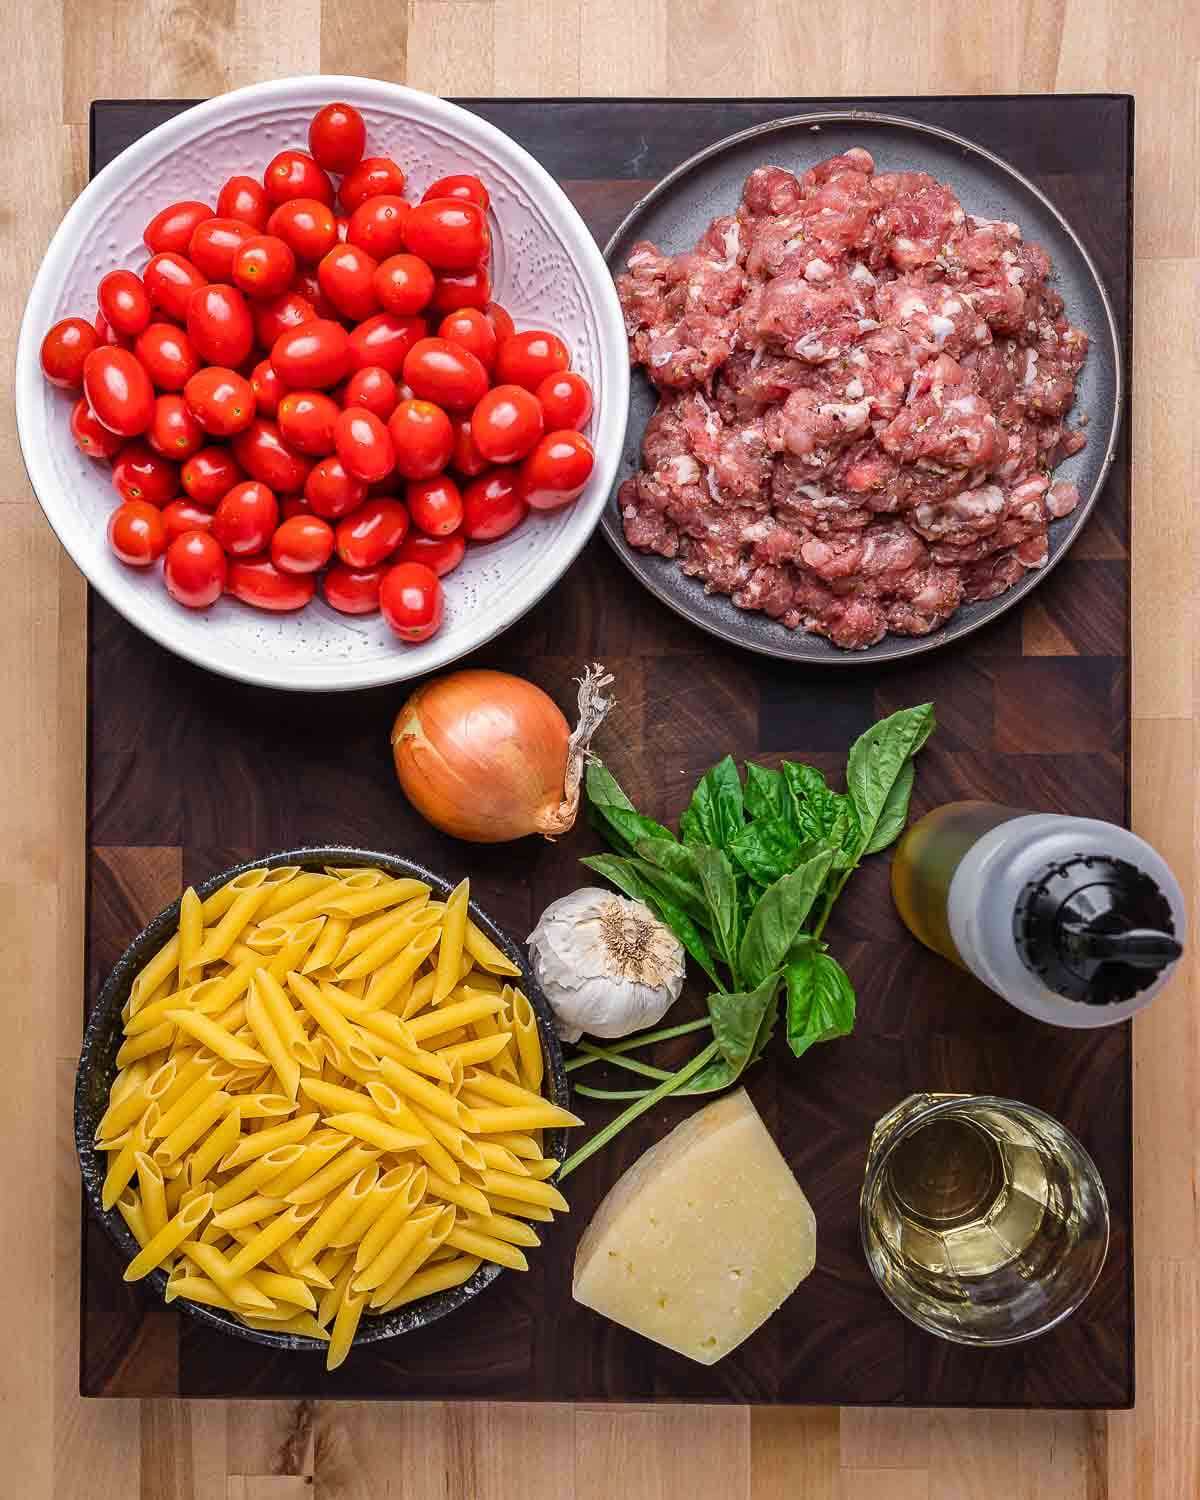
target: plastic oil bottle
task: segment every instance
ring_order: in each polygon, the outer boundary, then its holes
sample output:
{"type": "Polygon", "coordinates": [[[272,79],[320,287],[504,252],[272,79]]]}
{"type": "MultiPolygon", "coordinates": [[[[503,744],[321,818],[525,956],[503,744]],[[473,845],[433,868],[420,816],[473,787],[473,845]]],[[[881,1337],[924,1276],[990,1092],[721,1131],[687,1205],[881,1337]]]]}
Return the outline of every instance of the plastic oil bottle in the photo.
{"type": "Polygon", "coordinates": [[[1095,819],[1024,811],[973,800],[944,805],[910,826],[898,847],[892,867],[892,893],[902,919],[921,942],[968,971],[1014,1006],[1046,1022],[1073,1027],[1096,1027],[1121,1021],[1148,1003],[1167,981],[1186,941],[1186,906],[1178,882],[1157,851],[1130,831],[1095,819]]]}

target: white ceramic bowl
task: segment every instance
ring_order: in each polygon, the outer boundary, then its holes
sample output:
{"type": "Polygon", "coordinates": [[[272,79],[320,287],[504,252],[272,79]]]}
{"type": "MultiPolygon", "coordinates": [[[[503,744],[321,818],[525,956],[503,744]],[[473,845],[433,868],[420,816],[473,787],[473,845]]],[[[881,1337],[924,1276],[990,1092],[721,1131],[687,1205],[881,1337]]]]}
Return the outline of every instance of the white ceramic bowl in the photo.
{"type": "Polygon", "coordinates": [[[548,173],[517,144],[486,121],[439,98],[399,86],[356,77],[318,76],[280,80],[231,92],[185,112],[141,138],[95,178],[71,207],[50,244],[27,303],[18,346],[16,384],[18,430],[30,479],[51,526],[92,585],[132,623],[165,647],[216,672],[261,685],[316,692],[361,688],[409,679],[451,663],[511,625],[557,581],[588,540],[606,503],[620,457],[628,408],[628,357],[620,307],[605,262],[580,216],[548,173]],[[240,171],[260,175],[274,153],[287,146],[305,147],[311,114],[331,100],[350,101],[366,118],[369,154],[393,156],[406,171],[414,198],[434,179],[451,171],[477,171],[491,189],[494,294],[521,327],[546,327],[561,335],[594,392],[595,409],[589,431],[598,459],[584,495],[561,512],[531,516],[505,539],[474,548],[446,582],[446,621],[431,641],[415,646],[399,643],[379,616],[343,617],[317,600],[295,615],[268,615],[226,597],[203,614],[185,610],[166,594],[159,569],[135,570],[120,564],[108,549],[104,528],[115,500],[107,466],[81,456],[68,430],[72,397],[46,384],[39,369],[39,346],[46,330],[61,316],[94,316],[96,284],[112,268],[145,266],[142,229],[158,209],[183,198],[213,202],[225,178],[240,171]]]}

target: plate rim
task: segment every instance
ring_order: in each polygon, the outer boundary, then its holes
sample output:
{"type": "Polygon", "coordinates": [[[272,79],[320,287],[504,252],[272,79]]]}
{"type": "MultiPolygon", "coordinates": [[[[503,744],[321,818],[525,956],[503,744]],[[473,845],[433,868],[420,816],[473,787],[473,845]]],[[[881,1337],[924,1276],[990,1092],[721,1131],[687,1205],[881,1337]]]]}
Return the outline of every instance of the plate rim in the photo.
{"type": "Polygon", "coordinates": [[[691,625],[742,650],[794,664],[797,668],[880,667],[938,650],[973,635],[1022,602],[1054,570],[1072,548],[1108,482],[1124,424],[1127,396],[1126,343],[1122,338],[1108,288],[1085,244],[1068,220],[1048,196],[1019,169],[987,147],[957,132],[907,116],[866,109],[847,108],[791,114],[743,128],[703,147],[673,168],[633,204],[606,240],[602,254],[614,279],[618,271],[612,262],[618,246],[641,214],[705,161],[756,138],[784,130],[825,125],[867,124],[902,128],[938,138],[986,160],[1033,195],[1054,218],[1077,250],[1099,295],[1114,356],[1114,392],[1108,437],[1094,484],[1074,514],[1070,535],[1041,568],[996,598],[1000,607],[947,633],[954,616],[928,635],[904,637],[890,633],[863,651],[839,648],[813,632],[790,631],[775,620],[770,640],[747,639],[737,625],[701,617],[691,603],[640,570],[636,560],[645,556],[628,545],[615,512],[616,488],[601,514],[599,528],[609,546],[642,587],[691,625]],[[822,640],[829,650],[810,656],[798,655],[790,648],[795,641],[822,640]],[[877,653],[876,648],[893,641],[905,643],[877,653]]]}

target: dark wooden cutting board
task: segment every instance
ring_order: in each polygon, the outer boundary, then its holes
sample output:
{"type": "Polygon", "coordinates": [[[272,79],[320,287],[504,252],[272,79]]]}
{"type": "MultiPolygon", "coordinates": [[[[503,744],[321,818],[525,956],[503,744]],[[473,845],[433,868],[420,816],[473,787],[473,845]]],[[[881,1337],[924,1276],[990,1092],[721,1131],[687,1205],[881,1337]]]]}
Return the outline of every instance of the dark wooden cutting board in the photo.
{"type": "MultiPolygon", "coordinates": [[[[317,1356],[282,1354],[213,1331],[122,1283],[119,1256],[100,1227],[85,1217],[81,1391],[99,1395],[315,1397],[1119,1407],[1133,1404],[1131,1036],[1128,1025],[1087,1033],[1044,1027],[1007,1006],[911,941],[891,909],[886,855],[857,873],[827,933],[860,995],[856,1034],[794,1061],[780,1042],[748,1078],[749,1090],[814,1206],[819,1228],[818,1269],[783,1309],[735,1353],[710,1370],[667,1352],[573,1304],[569,1290],[575,1241],[614,1178],[692,1106],[668,1101],[569,1180],[573,1214],[552,1228],[528,1275],[505,1275],[466,1309],[423,1332],[358,1351],[332,1376],[317,1356]],[[857,1201],[872,1123],[906,1094],[927,1089],[1010,1094],[1048,1110],[1077,1134],[1096,1160],[1109,1192],[1114,1236],[1103,1275],[1081,1312],[1029,1345],[984,1352],[942,1343],[907,1324],[874,1287],[858,1243],[857,1201]]],[[[598,536],[552,594],[474,660],[532,677],[568,709],[580,663],[600,659],[616,676],[620,705],[597,747],[642,810],[673,821],[699,775],[719,757],[802,758],[839,773],[850,741],[880,714],[933,698],[940,728],[920,760],[914,811],[967,796],[1124,822],[1129,810],[1129,447],[1124,435],[1104,494],[1072,554],[1022,606],[958,646],[875,672],[805,671],[735,650],[693,629],[641,590],[598,536]]],[[[350,843],[405,852],[456,879],[469,872],[477,900],[520,938],[547,902],[586,881],[577,859],[598,846],[586,827],[559,842],[475,849],[439,836],[413,814],[394,785],[387,734],[404,689],[325,697],[274,693],[224,681],[175,658],[139,635],[94,594],[90,596],[88,1000],[132,935],[181,889],[241,858],[301,844],[350,843]]],[[[563,183],[601,242],[646,188],[701,145],[779,115],[860,103],[950,128],[989,147],[1035,181],[1073,224],[1100,268],[1129,344],[1133,100],[1115,96],[757,101],[471,101],[469,106],[523,142],[563,183]]],[[[185,104],[105,102],[92,108],[92,169],[185,104]]],[[[608,1117],[603,1106],[583,1101],[590,1127],[608,1117]]]]}

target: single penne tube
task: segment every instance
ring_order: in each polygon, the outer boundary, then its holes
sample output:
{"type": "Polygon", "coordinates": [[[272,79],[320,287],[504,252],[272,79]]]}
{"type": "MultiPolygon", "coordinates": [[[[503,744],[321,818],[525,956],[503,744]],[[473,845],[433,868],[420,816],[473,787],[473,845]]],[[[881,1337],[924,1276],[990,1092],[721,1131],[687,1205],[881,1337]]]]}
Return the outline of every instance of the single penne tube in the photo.
{"type": "Polygon", "coordinates": [[[234,1170],[280,1146],[289,1145],[304,1140],[320,1119],[319,1113],[313,1111],[293,1118],[280,1124],[257,1130],[253,1134],[243,1135],[231,1150],[220,1162],[220,1171],[225,1172],[234,1170]]]}
{"type": "Polygon", "coordinates": [[[378,1109],[368,1092],[361,1092],[320,1079],[305,1077],[301,1083],[301,1092],[327,1114],[349,1111],[364,1111],[369,1113],[378,1109]]]}
{"type": "Polygon", "coordinates": [[[332,1244],[335,1248],[356,1247],[371,1227],[401,1191],[405,1189],[415,1170],[410,1164],[402,1167],[391,1168],[380,1177],[366,1195],[360,1205],[333,1238],[332,1244]]]}
{"type": "Polygon", "coordinates": [[[466,1127],[475,1135],[489,1135],[495,1133],[526,1132],[537,1129],[557,1128],[582,1124],[582,1120],[569,1112],[547,1102],[537,1107],[470,1105],[466,1127]]]}
{"type": "Polygon", "coordinates": [[[238,1279],[230,1274],[228,1258],[215,1246],[198,1240],[188,1240],[181,1248],[182,1252],[199,1271],[213,1281],[238,1308],[269,1312],[274,1309],[274,1301],[246,1278],[238,1279]]]}
{"type": "Polygon", "coordinates": [[[138,1036],[162,1024],[168,1010],[180,1008],[192,1008],[203,1014],[215,1014],[222,1008],[218,996],[215,1001],[213,996],[220,982],[215,979],[199,981],[170,991],[162,997],[149,1001],[125,1023],[124,1031],[127,1038],[138,1036]]]}
{"type": "Polygon", "coordinates": [[[230,1259],[230,1272],[239,1279],[273,1254],[316,1216],[318,1212],[316,1205],[290,1205],[286,1211],[263,1223],[261,1227],[230,1259]]]}
{"type": "Polygon", "coordinates": [[[407,936],[392,949],[395,954],[418,931],[439,921],[444,910],[443,903],[429,901],[426,896],[420,896],[399,906],[356,922],[352,927],[335,962],[335,967],[339,968],[364,951],[387,933],[403,933],[407,936]]]}
{"type": "Polygon", "coordinates": [[[499,1010],[502,1002],[500,996],[481,993],[470,998],[444,1004],[405,1021],[414,1041],[420,1042],[477,1020],[499,1010]]]}
{"type": "Polygon", "coordinates": [[[348,1259],[336,1273],[329,1288],[325,1290],[319,1301],[316,1317],[318,1324],[325,1326],[333,1321],[349,1287],[353,1274],[353,1264],[348,1259]]]}
{"type": "Polygon", "coordinates": [[[468,1129],[468,1113],[450,1093],[391,1058],[383,1057],[380,1063],[381,1078],[404,1097],[421,1105],[431,1113],[462,1129],[468,1129]]]}
{"type": "Polygon", "coordinates": [[[335,893],[322,908],[328,915],[356,919],[429,895],[430,887],[424,882],[409,876],[383,880],[371,889],[335,893]]]}
{"type": "Polygon", "coordinates": [[[499,1031],[492,1036],[472,1039],[441,1046],[436,1049],[436,1056],[448,1059],[453,1058],[465,1068],[480,1065],[488,1062],[505,1049],[510,1040],[511,1033],[499,1031]]]}
{"type": "Polygon", "coordinates": [[[305,1144],[295,1144],[278,1148],[249,1164],[214,1192],[213,1213],[221,1213],[254,1194],[268,1183],[295,1168],[314,1148],[305,1144]]]}
{"type": "Polygon", "coordinates": [[[155,1136],[167,1136],[179,1125],[191,1117],[194,1112],[207,1097],[223,1089],[234,1078],[233,1070],[219,1058],[200,1071],[187,1089],[174,1098],[169,1107],[163,1109],[163,1103],[175,1090],[170,1090],[160,1103],[160,1110],[155,1127],[155,1136]]]}
{"type": "Polygon", "coordinates": [[[516,1156],[524,1160],[535,1160],[540,1158],[542,1154],[538,1143],[531,1135],[515,1132],[503,1133],[489,1133],[488,1139],[512,1152],[516,1156]]]}
{"type": "Polygon", "coordinates": [[[498,994],[502,993],[505,981],[502,977],[494,974],[487,973],[480,969],[471,969],[469,973],[469,979],[466,975],[461,983],[468,985],[472,990],[489,992],[498,994]]]}
{"type": "Polygon", "coordinates": [[[219,1227],[230,1232],[260,1223],[285,1211],[288,1205],[282,1198],[261,1194],[255,1194],[214,1215],[212,1222],[219,1227]]]}
{"type": "Polygon", "coordinates": [[[189,886],[181,896],[178,930],[179,937],[178,968],[178,987],[182,989],[192,983],[196,969],[195,960],[202,942],[204,927],[202,904],[194,888],[189,886]]]}
{"type": "Polygon", "coordinates": [[[355,1111],[330,1116],[327,1122],[331,1127],[382,1150],[399,1153],[416,1149],[426,1140],[423,1135],[404,1131],[375,1115],[362,1111],[355,1111]]]}
{"type": "Polygon", "coordinates": [[[344,1054],[357,1039],[345,1017],[320,991],[314,981],[292,970],[286,977],[287,987],[320,1028],[337,1046],[344,1054]]]}
{"type": "Polygon", "coordinates": [[[443,1145],[437,1141],[417,1117],[410,1102],[401,1098],[388,1084],[375,1082],[368,1086],[368,1092],[375,1107],[392,1126],[418,1137],[422,1143],[413,1148],[431,1170],[452,1182],[460,1181],[460,1171],[457,1161],[443,1145]]]}
{"type": "Polygon", "coordinates": [[[457,1027],[450,1031],[438,1034],[435,1038],[430,1039],[435,1043],[438,1050],[471,1039],[468,1029],[463,1027],[457,1027]]]}
{"type": "Polygon", "coordinates": [[[454,1253],[450,1258],[431,1264],[432,1258],[403,1284],[394,1296],[382,1303],[378,1310],[383,1314],[425,1297],[463,1284],[472,1276],[482,1263],[479,1257],[454,1253]]]}
{"type": "Polygon", "coordinates": [[[289,1049],[274,1022],[261,992],[257,975],[263,971],[259,970],[251,981],[246,1000],[246,1013],[249,1026],[264,1057],[269,1063],[279,1084],[280,1091],[293,1100],[297,1097],[301,1071],[300,1062],[289,1049]]]}
{"type": "Polygon", "coordinates": [[[391,1300],[443,1245],[455,1221],[454,1209],[445,1207],[434,1219],[428,1228],[400,1259],[392,1269],[390,1275],[372,1291],[370,1300],[372,1307],[377,1308],[391,1300]]]}
{"type": "Polygon", "coordinates": [[[386,932],[346,963],[339,954],[337,973],[341,982],[368,975],[384,963],[396,958],[403,952],[410,967],[405,975],[406,964],[397,965],[403,980],[415,972],[438,944],[442,931],[441,927],[432,923],[414,934],[406,924],[386,932]]]}
{"type": "MultiPolygon", "coordinates": [[[[142,1115],[150,1102],[159,1101],[173,1084],[177,1070],[177,1061],[169,1057],[161,1066],[110,1103],[96,1128],[96,1142],[112,1138],[132,1126],[142,1115]]],[[[145,1060],[140,1060],[134,1067],[142,1067],[145,1060]]],[[[114,1097],[110,1091],[110,1101],[114,1097]]]]}
{"type": "Polygon", "coordinates": [[[522,1085],[535,1094],[540,1093],[544,1075],[544,1055],[537,1021],[532,1005],[522,990],[514,987],[512,991],[512,1010],[516,1039],[518,1066],[522,1085]]]}
{"type": "Polygon", "coordinates": [[[530,1226],[520,1219],[494,1212],[487,1215],[478,1215],[470,1213],[460,1221],[467,1229],[526,1248],[540,1246],[541,1239],[530,1226]]]}
{"type": "Polygon", "coordinates": [[[379,1176],[377,1164],[372,1165],[357,1172],[332,1199],[328,1200],[317,1217],[307,1228],[297,1245],[296,1258],[299,1265],[305,1266],[331,1244],[334,1238],[350,1218],[362,1205],[379,1176]]]}
{"type": "Polygon", "coordinates": [[[362,995],[356,992],[364,982],[352,980],[345,986],[338,984],[327,978],[322,978],[317,981],[321,993],[349,1020],[356,1022],[370,1009],[362,995]]]}
{"type": "Polygon", "coordinates": [[[308,919],[298,925],[291,939],[271,955],[259,955],[260,966],[264,957],[268,960],[264,966],[273,978],[282,983],[287,973],[300,967],[314,943],[319,937],[324,922],[324,918],[308,919]]]}
{"type": "Polygon", "coordinates": [[[326,1358],[326,1371],[337,1369],[346,1359],[357,1330],[366,1301],[363,1295],[348,1287],[345,1291],[334,1318],[326,1358]]]}
{"type": "Polygon", "coordinates": [[[476,1142],[476,1146],[485,1167],[505,1171],[519,1175],[529,1175],[530,1169],[523,1160],[506,1148],[497,1144],[489,1138],[483,1137],[476,1142]]]}
{"type": "Polygon", "coordinates": [[[524,1108],[539,1106],[548,1102],[540,1094],[496,1076],[488,1070],[480,1068],[470,1068],[465,1071],[464,1086],[474,1093],[494,1103],[524,1108]]]}
{"type": "Polygon", "coordinates": [[[168,1303],[180,1298],[231,1312],[240,1312],[238,1305],[221,1290],[219,1286],[208,1277],[186,1273],[186,1267],[183,1275],[173,1272],[168,1281],[165,1297],[168,1303]]]}
{"type": "Polygon", "coordinates": [[[343,1053],[329,1037],[325,1036],[322,1041],[327,1064],[321,1078],[332,1081],[357,1083],[365,1089],[369,1082],[378,1078],[380,1070],[379,1058],[356,1037],[347,1054],[343,1053]]]}
{"type": "MultiPolygon", "coordinates": [[[[116,1063],[120,1069],[140,1059],[148,1058],[161,1051],[165,1051],[175,1039],[176,1026],[173,1020],[165,1019],[159,1024],[140,1034],[128,1038],[123,1042],[116,1055],[116,1063]]],[[[177,1016],[181,1012],[171,1012],[171,1016],[177,1016]]]]}
{"type": "MultiPolygon", "coordinates": [[[[470,1029],[476,1038],[494,1035],[511,1027],[501,1026],[499,1017],[503,1014],[505,1005],[503,992],[496,992],[499,1003],[497,1012],[480,1017],[472,1022],[470,1029]]],[[[491,1061],[489,1067],[491,1072],[515,1084],[519,1083],[519,1076],[510,1041],[491,1061]]],[[[450,1038],[442,1037],[439,1042],[443,1045],[449,1044],[450,1038]]],[[[476,994],[488,992],[468,992],[476,994]]]]}
{"type": "Polygon", "coordinates": [[[234,1097],[224,1116],[207,1135],[188,1159],[188,1170],[197,1182],[207,1178],[221,1160],[234,1149],[240,1136],[242,1120],[241,1101],[234,1097]]]}
{"type": "MultiPolygon", "coordinates": [[[[391,1012],[371,1009],[364,1004],[354,1010],[353,1019],[362,1029],[391,1042],[396,1046],[408,1052],[417,1051],[418,1045],[405,1022],[391,1012]]],[[[336,1004],[338,1000],[334,993],[338,987],[328,983],[322,988],[336,1004]]],[[[346,1011],[347,1016],[351,1015],[351,1011],[346,1011]]]]}
{"type": "Polygon", "coordinates": [[[116,1207],[140,1248],[145,1246],[151,1238],[151,1232],[147,1223],[143,1204],[132,1188],[127,1186],[116,1200],[116,1207]]]}
{"type": "Polygon", "coordinates": [[[361,976],[346,981],[339,987],[345,1000],[357,1003],[362,1008],[368,976],[361,976]]]}
{"type": "Polygon", "coordinates": [[[350,890],[370,889],[388,878],[383,871],[374,866],[353,865],[345,867],[326,867],[327,873],[336,877],[344,887],[350,890]]]}
{"type": "Polygon", "coordinates": [[[474,923],[468,915],[464,938],[464,947],[477,965],[490,973],[519,976],[521,971],[474,923]]]}
{"type": "Polygon", "coordinates": [[[286,920],[294,923],[318,914],[326,893],[333,891],[338,884],[337,878],[324,872],[302,871],[283,886],[273,888],[257,914],[260,923],[272,919],[286,920]]]}
{"type": "Polygon", "coordinates": [[[143,967],[135,977],[131,985],[129,1001],[130,1015],[133,1016],[158,988],[178,968],[179,936],[177,931],[172,937],[143,967]]]}
{"type": "Polygon", "coordinates": [[[109,1093],[110,1103],[119,1103],[142,1087],[158,1070],[152,1069],[146,1059],[139,1059],[118,1072],[109,1093]]]}
{"type": "Polygon", "coordinates": [[[305,1279],[316,1285],[322,1285],[326,1290],[332,1288],[338,1275],[348,1265],[352,1266],[353,1255],[351,1251],[342,1249],[330,1249],[324,1252],[315,1266],[305,1268],[305,1279]]]}
{"type": "Polygon", "coordinates": [[[482,1170],[486,1163],[476,1142],[462,1129],[431,1113],[418,1103],[410,1100],[409,1104],[416,1119],[435,1141],[439,1142],[455,1160],[475,1170],[482,1170]]]}
{"type": "Polygon", "coordinates": [[[151,1103],[139,1121],[131,1128],[128,1139],[110,1159],[102,1187],[102,1208],[106,1211],[112,1208],[131,1181],[136,1170],[136,1153],[149,1151],[159,1112],[158,1105],[151,1103]]]}
{"type": "Polygon", "coordinates": [[[552,1210],[538,1205],[519,1202],[491,1192],[488,1196],[493,1212],[542,1222],[552,1222],[554,1217],[552,1210]]]}
{"type": "Polygon", "coordinates": [[[383,1213],[379,1215],[353,1251],[354,1268],[357,1272],[366,1268],[395,1237],[401,1227],[420,1206],[426,1194],[428,1175],[427,1169],[420,1167],[412,1170],[400,1189],[390,1200],[383,1213]]]}
{"type": "Polygon", "coordinates": [[[268,895],[270,889],[260,881],[253,888],[240,888],[235,899],[216,925],[206,930],[200,947],[193,960],[195,965],[207,965],[224,958],[237,938],[250,923],[268,895]]]}
{"type": "Polygon", "coordinates": [[[183,1121],[168,1135],[162,1138],[153,1151],[153,1160],[162,1168],[175,1162],[222,1118],[232,1103],[231,1096],[219,1089],[205,1098],[188,1118],[183,1121]]]}
{"type": "MultiPolygon", "coordinates": [[[[310,1175],[303,1177],[293,1185],[289,1183],[285,1196],[293,1204],[305,1204],[317,1201],[355,1175],[361,1168],[374,1162],[379,1154],[378,1150],[355,1143],[344,1150],[335,1146],[335,1154],[310,1175]]],[[[350,1138],[344,1137],[349,1144],[350,1138]]]]}
{"type": "Polygon", "coordinates": [[[257,1092],[238,1097],[238,1105],[243,1121],[262,1119],[267,1118],[276,1119],[288,1116],[298,1107],[297,1102],[282,1094],[267,1092],[257,1092]]]}
{"type": "Polygon", "coordinates": [[[290,1055],[303,1065],[315,1068],[319,1065],[318,1052],[307,1033],[301,1019],[283,986],[266,968],[259,968],[255,975],[259,992],[270,1018],[290,1055]]]}
{"type": "Polygon", "coordinates": [[[135,1166],[139,1193],[147,1227],[151,1238],[164,1228],[169,1218],[164,1181],[162,1172],[148,1153],[139,1151],[135,1153],[135,1166]]]}
{"type": "Polygon", "coordinates": [[[285,1303],[294,1308],[300,1308],[315,1312],[317,1303],[310,1287],[298,1277],[272,1271],[261,1267],[249,1272],[248,1279],[256,1288],[278,1303],[285,1303]]]}
{"type": "Polygon", "coordinates": [[[155,1269],[185,1241],[210,1213],[212,1205],[212,1194],[203,1194],[188,1203],[152,1237],[125,1269],[124,1280],[130,1282],[142,1279],[155,1269]]]}
{"type": "Polygon", "coordinates": [[[244,1066],[267,1063],[268,1059],[259,1052],[239,1041],[229,1032],[208,1018],[185,1010],[176,1010],[168,1013],[172,1023],[222,1058],[236,1066],[244,1066]]]}
{"type": "Polygon", "coordinates": [[[262,882],[268,889],[277,888],[289,884],[301,871],[302,867],[298,865],[282,865],[268,868],[262,882]]]}
{"type": "Polygon", "coordinates": [[[341,948],[350,929],[350,918],[330,916],[326,915],[321,932],[301,967],[301,972],[308,974],[330,967],[341,948]]]}
{"type": "Polygon", "coordinates": [[[356,1270],[351,1284],[354,1290],[367,1293],[384,1285],[418,1243],[428,1238],[442,1210],[434,1205],[427,1205],[416,1210],[397,1228],[395,1232],[365,1264],[361,1270],[356,1270]]]}
{"type": "Polygon", "coordinates": [[[356,1024],[356,1034],[359,1044],[376,1059],[387,1056],[420,1074],[448,1085],[452,1079],[450,1066],[444,1059],[416,1045],[410,1050],[356,1024]]]}
{"type": "Polygon", "coordinates": [[[543,1157],[536,1161],[530,1161],[524,1164],[527,1175],[537,1180],[545,1181],[553,1177],[557,1172],[561,1164],[558,1160],[552,1157],[547,1158],[543,1157]]]}
{"type": "Polygon", "coordinates": [[[247,1326],[258,1330],[296,1334],[328,1341],[330,1337],[329,1332],[317,1322],[312,1313],[307,1311],[300,1311],[285,1319],[267,1319],[247,1314],[239,1314],[240,1321],[247,1326]]]}
{"type": "Polygon", "coordinates": [[[524,1271],[528,1269],[527,1259],[519,1248],[506,1242],[468,1228],[458,1221],[447,1236],[445,1243],[460,1251],[491,1261],[512,1269],[524,1271]]]}
{"type": "Polygon", "coordinates": [[[408,998],[399,1013],[404,1021],[428,1008],[432,1003],[432,998],[436,980],[436,971],[430,971],[418,977],[414,976],[408,998]]]}
{"type": "Polygon", "coordinates": [[[558,1189],[548,1182],[539,1181],[531,1177],[512,1174],[489,1168],[480,1174],[482,1190],[486,1193],[496,1192],[507,1198],[532,1203],[561,1212],[569,1212],[569,1204],[558,1189]]]}
{"type": "Polygon", "coordinates": [[[447,899],[436,963],[433,1002],[436,1006],[447,998],[458,983],[459,969],[464,948],[469,896],[469,881],[465,878],[453,890],[447,899]]]}
{"type": "Polygon", "coordinates": [[[433,1173],[429,1173],[427,1192],[429,1196],[485,1216],[490,1210],[487,1197],[480,1188],[466,1181],[461,1180],[457,1183],[451,1182],[433,1173]]]}
{"type": "Polygon", "coordinates": [[[452,1057],[449,1062],[451,1074],[450,1091],[456,1097],[461,1095],[463,1088],[465,1071],[460,1061],[452,1057]]]}

